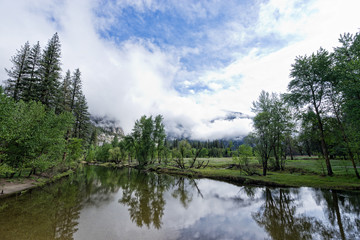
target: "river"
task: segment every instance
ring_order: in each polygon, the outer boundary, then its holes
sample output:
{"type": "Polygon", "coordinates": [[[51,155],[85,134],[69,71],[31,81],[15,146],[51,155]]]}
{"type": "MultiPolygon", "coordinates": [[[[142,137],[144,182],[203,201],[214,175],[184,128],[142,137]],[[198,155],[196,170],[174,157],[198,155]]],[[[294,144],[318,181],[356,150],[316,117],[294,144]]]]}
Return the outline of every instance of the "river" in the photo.
{"type": "Polygon", "coordinates": [[[56,183],[29,192],[20,196],[0,199],[0,240],[39,239],[104,239],[108,240],[119,239],[282,239],[360,239],[360,195],[355,192],[344,192],[306,188],[276,188],[243,186],[207,179],[192,179],[161,174],[140,172],[134,169],[116,169],[94,166],[85,166],[75,174],[56,183]]]}

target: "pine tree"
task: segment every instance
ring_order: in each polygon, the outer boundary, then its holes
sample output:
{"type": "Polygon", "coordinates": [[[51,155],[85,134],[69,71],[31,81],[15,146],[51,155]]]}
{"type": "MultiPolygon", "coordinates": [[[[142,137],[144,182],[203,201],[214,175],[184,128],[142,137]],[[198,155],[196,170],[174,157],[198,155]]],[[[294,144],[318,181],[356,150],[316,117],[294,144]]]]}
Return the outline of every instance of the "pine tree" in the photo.
{"type": "Polygon", "coordinates": [[[10,70],[6,69],[5,70],[7,73],[9,77],[6,82],[5,91],[6,94],[11,97],[16,101],[20,100],[21,97],[24,80],[26,74],[26,70],[28,67],[30,48],[29,42],[26,42],[17,52],[11,59],[13,66],[10,70]]]}
{"type": "Polygon", "coordinates": [[[35,100],[39,100],[39,96],[37,92],[37,85],[39,84],[40,80],[39,70],[40,66],[41,54],[41,48],[39,42],[36,43],[30,50],[28,57],[27,65],[25,71],[25,75],[23,84],[22,89],[22,99],[25,101],[35,100]]]}
{"type": "Polygon", "coordinates": [[[70,70],[68,70],[60,86],[60,92],[59,107],[58,105],[59,112],[70,112],[72,111],[71,106],[72,98],[71,77],[71,75],[70,70]]]}
{"type": "Polygon", "coordinates": [[[70,108],[74,115],[76,120],[73,132],[73,136],[78,138],[87,139],[89,134],[89,127],[90,115],[88,112],[88,108],[85,96],[83,94],[81,88],[82,88],[81,73],[79,69],[76,69],[73,74],[70,89],[71,87],[70,100],[70,108]]]}
{"type": "Polygon", "coordinates": [[[92,126],[92,131],[90,139],[90,145],[97,146],[98,146],[98,131],[96,127],[94,126],[92,126]]]}
{"type": "Polygon", "coordinates": [[[49,108],[55,108],[58,103],[59,88],[61,75],[61,64],[60,60],[61,54],[61,47],[58,35],[56,32],[53,37],[49,41],[47,47],[44,49],[40,65],[39,73],[40,71],[41,80],[39,86],[40,101],[49,108]]]}
{"type": "Polygon", "coordinates": [[[76,69],[74,72],[71,83],[71,92],[70,107],[72,111],[74,110],[75,106],[76,100],[79,99],[82,94],[81,91],[82,84],[81,79],[81,73],[79,69],[76,69]]]}
{"type": "Polygon", "coordinates": [[[80,91],[80,96],[76,99],[74,111],[75,118],[76,118],[73,136],[79,138],[83,139],[85,140],[89,138],[90,117],[90,115],[88,111],[88,108],[85,96],[80,91]]]}

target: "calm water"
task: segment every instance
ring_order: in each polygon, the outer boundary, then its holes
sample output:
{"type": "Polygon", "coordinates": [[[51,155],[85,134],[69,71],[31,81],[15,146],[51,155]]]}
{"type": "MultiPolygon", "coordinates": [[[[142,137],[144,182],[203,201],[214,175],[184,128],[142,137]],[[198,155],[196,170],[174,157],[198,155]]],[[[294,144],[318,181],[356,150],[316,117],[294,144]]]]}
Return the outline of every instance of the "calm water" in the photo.
{"type": "Polygon", "coordinates": [[[110,239],[282,239],[360,239],[360,196],[356,193],[319,190],[310,188],[288,189],[238,186],[208,179],[191,179],[151,173],[145,174],[133,169],[118,170],[92,166],[83,168],[76,174],[55,184],[21,196],[0,200],[0,239],[110,239]]]}

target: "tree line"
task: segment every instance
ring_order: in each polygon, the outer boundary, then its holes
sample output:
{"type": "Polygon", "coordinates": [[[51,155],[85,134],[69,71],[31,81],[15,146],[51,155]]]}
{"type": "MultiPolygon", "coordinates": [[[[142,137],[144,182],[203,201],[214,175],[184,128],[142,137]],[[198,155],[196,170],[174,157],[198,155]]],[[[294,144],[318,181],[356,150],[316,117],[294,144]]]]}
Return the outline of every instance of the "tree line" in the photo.
{"type": "MultiPolygon", "coordinates": [[[[136,160],[140,167],[155,163],[161,164],[174,163],[181,168],[185,167],[184,158],[190,158],[190,166],[194,167],[196,158],[213,157],[233,157],[242,162],[244,170],[249,174],[253,172],[249,166],[249,158],[256,155],[260,160],[264,176],[268,169],[281,170],[285,168],[286,157],[296,154],[319,155],[324,159],[327,175],[332,176],[333,172],[330,159],[337,157],[351,160],[355,175],[360,178],[357,167],[360,157],[359,145],[360,141],[360,32],[353,35],[348,33],[340,36],[340,46],[329,52],[322,48],[308,56],[298,56],[292,64],[287,94],[278,94],[262,91],[257,100],[253,102],[252,110],[255,114],[253,121],[254,131],[244,139],[245,145],[223,140],[199,141],[167,139],[162,116],[143,116],[135,122],[131,133],[121,138],[115,137],[112,142],[97,146],[97,130],[91,131],[92,126],[89,121],[86,99],[82,91],[81,73],[79,68],[72,72],[68,69],[63,78],[61,74],[61,47],[58,35],[54,34],[42,52],[39,43],[32,46],[27,42],[21,47],[11,59],[13,67],[5,70],[9,77],[5,83],[4,89],[0,88],[0,175],[12,176],[17,173],[21,174],[24,169],[31,169],[29,175],[39,170],[43,171],[58,166],[68,166],[77,159],[83,156],[87,161],[122,162],[136,160]]],[[[200,168],[204,163],[198,163],[200,168]]]]}
{"type": "Polygon", "coordinates": [[[56,32],[48,42],[43,50],[38,42],[32,46],[28,41],[21,47],[11,59],[12,67],[5,70],[8,76],[4,88],[0,88],[0,175],[14,176],[17,172],[20,176],[24,169],[31,169],[29,176],[38,170],[43,171],[50,169],[63,169],[68,167],[81,156],[84,148],[89,140],[90,130],[89,114],[86,99],[82,91],[81,71],[77,69],[72,72],[68,69],[62,78],[61,59],[61,46],[58,34],[56,32]]]}
{"type": "Polygon", "coordinates": [[[290,74],[291,80],[288,85],[288,92],[281,95],[273,94],[262,91],[257,101],[253,103],[253,111],[256,115],[253,120],[254,131],[247,137],[247,141],[251,144],[261,157],[263,175],[266,175],[269,159],[274,157],[275,161],[272,167],[276,169],[283,169],[283,161],[286,157],[286,153],[292,153],[297,152],[301,154],[319,155],[324,159],[327,175],[332,176],[333,174],[330,158],[340,157],[351,160],[355,175],[360,178],[356,164],[359,160],[360,152],[360,42],[360,33],[353,34],[347,33],[339,37],[340,45],[330,52],[322,48],[308,56],[306,55],[296,57],[295,61],[292,65],[290,74]]]}
{"type": "MultiPolygon", "coordinates": [[[[166,134],[162,115],[153,116],[149,116],[144,115],[139,119],[135,121],[134,126],[131,133],[119,139],[116,135],[110,143],[105,143],[99,147],[97,144],[91,144],[87,153],[86,160],[90,162],[95,161],[119,163],[133,163],[135,160],[141,167],[154,163],[166,165],[171,162],[182,161],[186,158],[194,158],[195,156],[200,158],[221,157],[231,157],[238,154],[237,147],[243,142],[237,141],[216,140],[210,141],[201,141],[185,139],[169,139],[166,134]]],[[[184,162],[179,165],[183,166],[184,162]]]]}

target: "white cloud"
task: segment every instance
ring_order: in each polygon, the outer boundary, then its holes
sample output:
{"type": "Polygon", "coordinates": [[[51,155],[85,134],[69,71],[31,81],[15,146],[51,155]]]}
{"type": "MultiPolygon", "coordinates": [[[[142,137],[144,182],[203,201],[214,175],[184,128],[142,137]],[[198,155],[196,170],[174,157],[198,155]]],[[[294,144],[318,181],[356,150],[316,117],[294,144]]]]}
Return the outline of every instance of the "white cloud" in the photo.
{"type": "MultiPolygon", "coordinates": [[[[80,68],[83,78],[84,91],[88,100],[90,111],[95,114],[106,114],[117,118],[126,132],[130,131],[135,120],[144,114],[163,114],[167,124],[167,128],[180,135],[185,133],[189,137],[205,139],[229,137],[244,135],[250,130],[250,120],[210,121],[225,115],[227,110],[249,113],[252,101],[256,100],[261,90],[272,92],[285,92],[289,79],[290,67],[297,55],[310,54],[322,46],[329,50],[336,45],[340,33],[358,31],[358,11],[360,2],[347,0],[343,1],[310,1],[306,4],[300,4],[304,1],[286,1],[272,0],[261,5],[257,22],[251,23],[251,29],[243,24],[246,19],[229,15],[229,20],[225,23],[223,32],[220,28],[213,29],[210,25],[203,31],[211,39],[202,46],[194,47],[185,46],[178,49],[171,46],[160,48],[147,40],[130,38],[126,42],[117,43],[112,39],[106,40],[99,36],[98,29],[107,29],[115,20],[109,5],[103,11],[103,17],[96,16],[93,10],[100,6],[99,1],[25,1],[0,1],[0,21],[7,24],[0,24],[0,67],[11,67],[10,58],[28,39],[32,44],[39,40],[43,48],[47,41],[55,32],[59,32],[62,48],[63,70],[80,68]],[[197,72],[189,72],[179,60],[189,54],[200,55],[207,47],[211,51],[224,50],[223,54],[230,56],[233,61],[218,69],[203,69],[197,72]],[[278,35],[289,42],[281,48],[268,50],[259,48],[255,45],[240,46],[256,36],[266,36],[270,34],[278,35]],[[176,80],[181,80],[184,88],[189,88],[190,95],[181,95],[175,90],[176,80]],[[195,91],[189,87],[195,84],[202,84],[211,90],[195,91]],[[239,47],[238,51],[234,48],[226,51],[226,46],[239,47]]],[[[177,8],[187,15],[189,21],[195,21],[195,13],[202,13],[198,17],[214,16],[219,13],[216,1],[205,4],[192,4],[176,3],[177,8]]],[[[145,12],[147,8],[156,9],[165,9],[164,5],[154,1],[119,1],[120,7],[130,3],[145,12]]],[[[0,71],[0,79],[6,79],[5,71],[0,71]]]]}
{"type": "Polygon", "coordinates": [[[354,9],[357,4],[352,1],[343,2],[333,1],[318,1],[309,6],[299,5],[301,1],[282,1],[274,0],[262,5],[259,16],[259,20],[256,31],[259,35],[272,32],[286,36],[296,34],[295,40],[279,50],[264,54],[263,49],[253,48],[247,55],[238,57],[238,59],[223,68],[206,72],[198,78],[203,82],[208,83],[226,81],[230,82],[234,79],[239,79],[239,82],[233,82],[233,88],[220,91],[210,95],[202,95],[198,96],[198,102],[211,102],[216,103],[224,109],[227,104],[234,110],[249,113],[252,101],[256,100],[261,90],[272,92],[285,92],[289,81],[289,76],[291,65],[294,61],[295,57],[299,55],[310,54],[318,49],[322,46],[330,50],[339,43],[337,40],[341,32],[356,32],[358,27],[357,16],[354,9]],[[273,15],[277,12],[279,12],[277,20],[273,15]]]}

